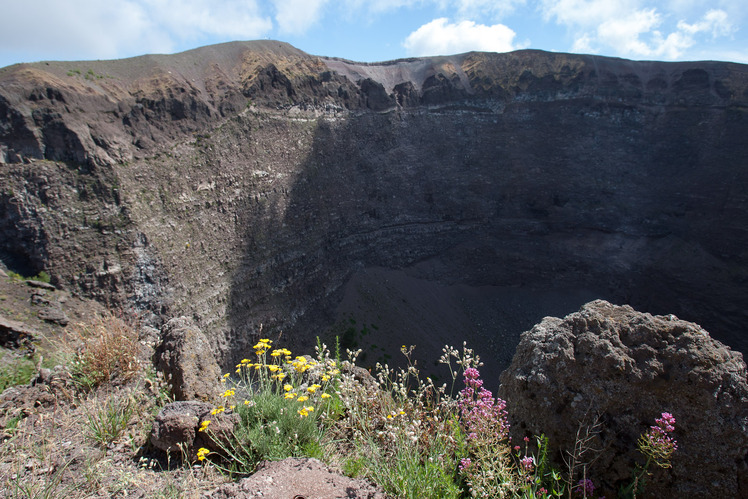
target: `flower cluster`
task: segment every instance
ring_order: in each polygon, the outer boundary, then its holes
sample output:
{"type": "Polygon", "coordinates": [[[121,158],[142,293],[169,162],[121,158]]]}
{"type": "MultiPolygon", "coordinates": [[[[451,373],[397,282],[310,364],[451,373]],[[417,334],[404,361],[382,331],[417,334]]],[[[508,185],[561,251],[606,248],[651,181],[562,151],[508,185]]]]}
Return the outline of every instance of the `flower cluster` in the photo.
{"type": "Polygon", "coordinates": [[[197,452],[197,458],[199,461],[203,461],[209,455],[210,451],[206,448],[200,448],[197,452]]]}
{"type": "Polygon", "coordinates": [[[657,465],[663,468],[670,468],[670,458],[677,448],[677,442],[671,435],[675,429],[675,418],[669,412],[665,412],[660,415],[662,416],[654,421],[657,423],[639,438],[639,448],[644,455],[649,459],[653,460],[657,465]]]}
{"type": "Polygon", "coordinates": [[[506,403],[502,399],[493,397],[492,392],[484,388],[478,369],[471,367],[465,369],[463,375],[465,387],[460,393],[459,407],[464,427],[470,441],[480,435],[482,439],[488,437],[497,442],[506,439],[509,431],[509,425],[507,419],[506,403]]]}
{"type": "Polygon", "coordinates": [[[590,479],[581,479],[575,488],[578,492],[584,496],[591,496],[595,489],[594,482],[590,479]]]}
{"type": "MultiPolygon", "coordinates": [[[[250,399],[255,393],[273,393],[294,404],[303,403],[311,399],[324,400],[331,398],[330,390],[331,382],[340,372],[335,361],[323,356],[318,360],[303,356],[292,357],[292,352],[285,348],[272,348],[272,340],[260,339],[253,348],[257,356],[257,360],[244,359],[235,367],[240,379],[238,383],[246,388],[250,399]]],[[[301,405],[296,412],[302,417],[307,417],[314,411],[315,405],[301,405]]],[[[221,395],[227,399],[236,396],[236,388],[228,388],[221,395]]],[[[252,400],[244,400],[244,406],[251,406],[252,400]]],[[[230,376],[225,374],[224,381],[230,376]]],[[[235,404],[228,407],[233,409],[235,404]]]]}

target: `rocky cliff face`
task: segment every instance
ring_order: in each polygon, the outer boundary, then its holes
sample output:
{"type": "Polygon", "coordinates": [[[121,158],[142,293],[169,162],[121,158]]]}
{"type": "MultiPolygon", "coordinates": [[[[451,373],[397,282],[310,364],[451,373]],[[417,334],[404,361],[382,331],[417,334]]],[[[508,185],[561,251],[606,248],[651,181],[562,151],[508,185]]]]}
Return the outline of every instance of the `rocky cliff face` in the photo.
{"type": "Polygon", "coordinates": [[[325,331],[341,333],[349,344],[368,345],[372,362],[403,343],[422,344],[431,360],[440,343],[467,339],[506,366],[520,334],[544,315],[563,315],[598,297],[699,322],[716,337],[746,353],[748,345],[743,329],[748,301],[748,170],[748,66],[726,63],[656,63],[530,51],[501,54],[478,53],[368,64],[310,56],[280,42],[245,42],[208,47],[170,56],[147,56],[118,61],[34,63],[0,69],[0,259],[28,275],[47,268],[58,284],[116,305],[147,312],[154,322],[163,314],[193,316],[226,363],[243,354],[259,329],[302,343],[325,331]]]}

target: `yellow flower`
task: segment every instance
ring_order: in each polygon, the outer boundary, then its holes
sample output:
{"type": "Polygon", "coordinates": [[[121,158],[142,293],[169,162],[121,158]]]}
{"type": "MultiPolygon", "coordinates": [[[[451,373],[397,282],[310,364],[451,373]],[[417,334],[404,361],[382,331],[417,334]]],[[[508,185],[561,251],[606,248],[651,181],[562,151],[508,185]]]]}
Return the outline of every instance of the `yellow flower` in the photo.
{"type": "Polygon", "coordinates": [[[326,375],[323,375],[321,378],[322,381],[325,382],[326,382],[330,380],[330,376],[326,375]]]}
{"type": "Polygon", "coordinates": [[[215,415],[225,411],[225,409],[223,406],[219,406],[211,411],[211,415],[215,415]]]}
{"type": "Polygon", "coordinates": [[[248,364],[252,362],[250,361],[252,360],[244,358],[246,359],[242,359],[241,363],[244,364],[248,364]]]}
{"type": "Polygon", "coordinates": [[[283,386],[285,392],[291,391],[293,388],[293,386],[289,384],[287,384],[283,386]]]}
{"type": "Polygon", "coordinates": [[[292,399],[297,396],[297,394],[293,392],[289,392],[284,395],[284,398],[288,399],[292,399]]]}
{"type": "Polygon", "coordinates": [[[309,397],[304,395],[305,396],[301,396],[297,399],[300,403],[301,402],[305,401],[309,399],[309,397]]]}
{"type": "Polygon", "coordinates": [[[235,405],[231,405],[229,408],[230,410],[234,410],[236,406],[235,405]]]}
{"type": "Polygon", "coordinates": [[[223,397],[229,397],[234,395],[235,394],[235,390],[233,389],[229,389],[227,390],[220,395],[223,397]]]}
{"type": "Polygon", "coordinates": [[[330,398],[331,396],[331,395],[327,393],[323,393],[322,395],[321,393],[321,398],[326,399],[326,398],[330,398]]]}
{"type": "Polygon", "coordinates": [[[275,372],[279,370],[280,368],[279,366],[275,365],[267,365],[268,369],[272,372],[275,372]]]}
{"type": "Polygon", "coordinates": [[[315,385],[314,385],[307,387],[307,391],[310,393],[314,393],[316,390],[317,389],[315,385]]]}
{"type": "Polygon", "coordinates": [[[248,400],[244,400],[244,405],[249,405],[250,403],[250,401],[248,400]]]}
{"type": "Polygon", "coordinates": [[[204,420],[201,424],[199,430],[197,431],[203,432],[206,430],[211,421],[209,420],[204,420]]]}
{"type": "Polygon", "coordinates": [[[239,374],[241,373],[241,369],[239,368],[237,368],[235,372],[238,374],[239,374]]]}
{"type": "Polygon", "coordinates": [[[208,449],[204,448],[200,448],[197,452],[197,457],[199,461],[203,461],[209,454],[210,452],[208,449]]]}
{"type": "Polygon", "coordinates": [[[262,343],[267,344],[271,344],[272,342],[272,340],[266,339],[260,339],[259,342],[262,343]]]}
{"type": "Polygon", "coordinates": [[[388,418],[386,419],[391,419],[394,417],[390,414],[389,413],[386,417],[388,418]]]}
{"type": "Polygon", "coordinates": [[[310,411],[311,412],[315,410],[313,406],[305,406],[303,407],[297,411],[302,417],[304,417],[308,416],[310,411]]]}
{"type": "Polygon", "coordinates": [[[275,378],[281,381],[286,377],[286,374],[284,373],[279,373],[273,376],[273,378],[275,378]]]}
{"type": "Polygon", "coordinates": [[[228,378],[230,375],[230,373],[227,373],[223,375],[223,378],[228,378]]]}

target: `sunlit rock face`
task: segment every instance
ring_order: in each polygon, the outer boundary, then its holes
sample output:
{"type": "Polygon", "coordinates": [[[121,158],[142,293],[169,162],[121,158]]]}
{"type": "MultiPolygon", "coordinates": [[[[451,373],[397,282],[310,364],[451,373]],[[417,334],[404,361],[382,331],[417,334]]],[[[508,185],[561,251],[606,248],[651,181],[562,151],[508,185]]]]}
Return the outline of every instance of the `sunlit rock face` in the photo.
{"type": "Polygon", "coordinates": [[[562,316],[599,297],[655,313],[672,313],[705,326],[715,337],[740,350],[748,351],[743,329],[748,301],[746,249],[748,220],[748,67],[727,62],[660,63],[527,51],[504,54],[479,53],[368,64],[310,56],[282,43],[265,41],[217,45],[170,56],[149,56],[117,61],[35,63],[0,69],[0,259],[30,274],[47,268],[58,283],[111,304],[140,311],[153,323],[175,315],[192,315],[225,365],[242,356],[260,332],[300,348],[339,335],[344,345],[364,347],[365,363],[394,360],[401,344],[417,344],[416,356],[431,369],[443,343],[475,345],[495,374],[510,361],[520,333],[547,315],[562,316]]]}

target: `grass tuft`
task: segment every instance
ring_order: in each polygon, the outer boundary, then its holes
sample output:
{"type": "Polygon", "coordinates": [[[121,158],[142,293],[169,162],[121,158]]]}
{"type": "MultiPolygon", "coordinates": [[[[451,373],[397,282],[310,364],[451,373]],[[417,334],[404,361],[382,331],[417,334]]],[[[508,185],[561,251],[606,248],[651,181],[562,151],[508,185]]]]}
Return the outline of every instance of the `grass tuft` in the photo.
{"type": "Polygon", "coordinates": [[[103,447],[105,447],[119,438],[127,427],[135,411],[135,405],[130,397],[122,399],[109,398],[103,403],[96,403],[92,412],[88,412],[86,425],[87,429],[87,437],[93,440],[103,447]]]}

